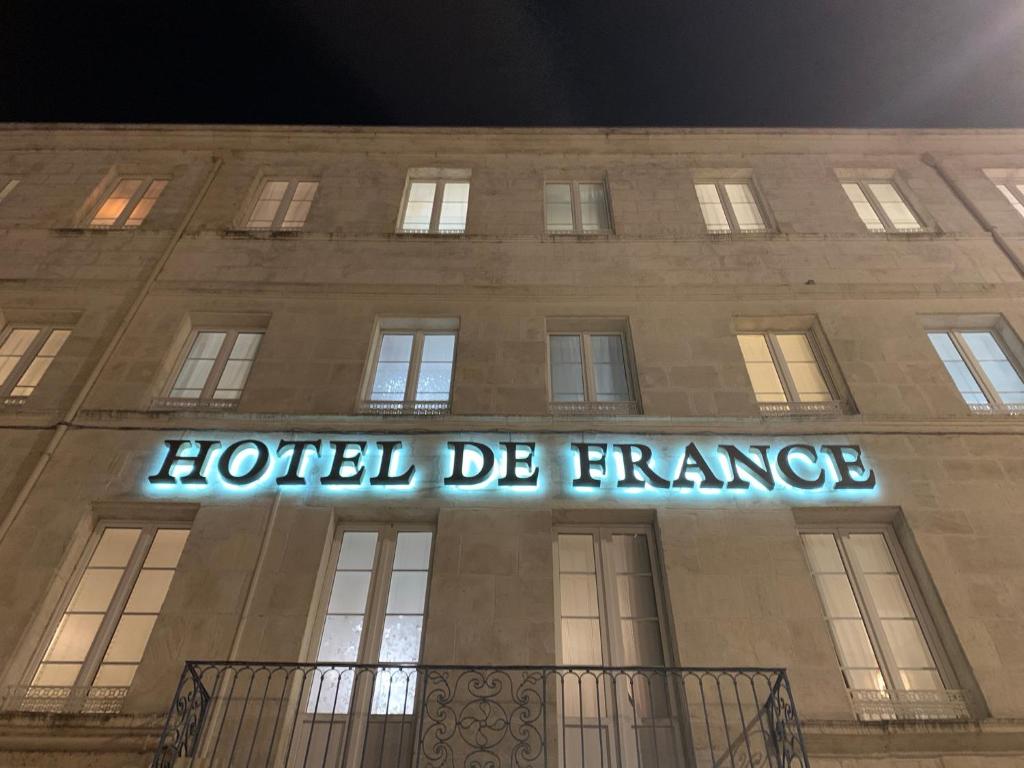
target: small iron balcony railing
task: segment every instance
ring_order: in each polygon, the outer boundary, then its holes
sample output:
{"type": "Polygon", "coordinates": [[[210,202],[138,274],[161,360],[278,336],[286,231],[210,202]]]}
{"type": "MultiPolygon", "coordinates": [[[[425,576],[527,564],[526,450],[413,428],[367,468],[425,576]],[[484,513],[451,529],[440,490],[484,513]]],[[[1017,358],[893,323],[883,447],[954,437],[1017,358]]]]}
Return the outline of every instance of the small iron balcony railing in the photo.
{"type": "Polygon", "coordinates": [[[153,761],[154,768],[256,766],[358,768],[749,768],[808,768],[798,717],[784,669],[742,669],[507,667],[318,663],[188,662],[185,667],[153,761]]]}

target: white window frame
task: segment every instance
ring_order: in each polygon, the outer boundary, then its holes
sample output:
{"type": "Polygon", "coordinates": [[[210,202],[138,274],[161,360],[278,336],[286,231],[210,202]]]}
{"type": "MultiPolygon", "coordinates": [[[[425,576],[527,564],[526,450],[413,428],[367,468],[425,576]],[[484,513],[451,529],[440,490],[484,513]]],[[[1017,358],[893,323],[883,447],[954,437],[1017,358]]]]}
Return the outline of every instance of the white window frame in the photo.
{"type": "Polygon", "coordinates": [[[399,413],[409,415],[429,415],[449,412],[454,394],[455,372],[458,359],[459,330],[456,324],[449,327],[446,321],[440,321],[436,324],[426,320],[421,323],[408,323],[378,327],[375,331],[363,385],[359,411],[370,413],[399,413]],[[451,374],[451,382],[447,401],[421,401],[416,399],[416,395],[425,337],[433,335],[455,336],[451,374]],[[404,396],[402,401],[372,400],[372,391],[385,335],[413,335],[413,340],[404,396]]]}
{"type": "Polygon", "coordinates": [[[320,192],[320,179],[309,177],[294,177],[290,178],[274,176],[260,178],[250,204],[247,207],[243,225],[245,229],[256,232],[267,231],[274,231],[297,232],[303,230],[308,220],[308,216],[320,192]],[[275,213],[272,223],[266,226],[255,225],[250,223],[260,199],[261,195],[267,184],[274,182],[284,182],[288,185],[275,213]],[[310,206],[309,211],[300,226],[284,226],[283,223],[300,183],[316,184],[313,197],[309,202],[310,206]]]}
{"type": "MultiPolygon", "coordinates": [[[[4,405],[19,405],[25,403],[35,392],[30,395],[21,395],[15,396],[11,394],[34,361],[54,331],[67,331],[70,338],[73,329],[64,325],[41,325],[13,323],[5,328],[0,336],[0,345],[16,330],[34,330],[38,332],[29,347],[6,379],[0,383],[0,401],[4,405]]],[[[48,366],[35,389],[41,384],[45,375],[50,370],[48,366]]]]}
{"type": "Polygon", "coordinates": [[[1024,179],[1024,172],[1017,172],[1023,174],[1013,178],[1007,178],[993,179],[994,184],[1000,192],[1008,204],[1019,214],[1021,218],[1024,218],[1024,179]]]}
{"type": "MultiPolygon", "coordinates": [[[[937,698],[932,704],[948,710],[947,719],[966,719],[967,712],[963,694],[942,643],[934,620],[927,608],[919,586],[908,563],[898,536],[890,524],[857,523],[836,525],[823,523],[798,525],[798,534],[828,534],[834,537],[867,632],[887,690],[897,694],[887,706],[880,707],[868,706],[871,702],[858,702],[852,689],[848,689],[857,714],[863,719],[908,719],[920,719],[921,715],[915,708],[914,695],[906,702],[896,701],[900,693],[926,694],[925,698],[937,698]],[[884,538],[902,584],[907,594],[912,609],[944,687],[942,691],[906,691],[898,674],[894,674],[895,662],[882,628],[877,609],[864,588],[864,575],[857,566],[856,560],[847,553],[844,537],[857,534],[881,534],[884,538]],[[880,714],[891,707],[890,712],[880,718],[880,714]],[[940,696],[927,696],[934,693],[940,696]]],[[[811,567],[805,546],[801,540],[801,549],[810,575],[811,567]]],[[[824,617],[825,609],[817,585],[813,585],[824,617]]],[[[839,647],[833,638],[832,644],[839,664],[839,647]]]]}
{"type": "Polygon", "coordinates": [[[0,176],[0,203],[7,199],[19,184],[21,180],[21,178],[0,176]]]}
{"type": "MultiPolygon", "coordinates": [[[[966,402],[949,373],[945,371],[951,383],[963,402],[974,412],[979,413],[1001,412],[1006,413],[1024,413],[1024,404],[1006,404],[990,381],[982,366],[962,337],[962,333],[988,333],[993,339],[1017,373],[1024,381],[1024,369],[1018,359],[1008,348],[1001,334],[997,329],[989,327],[953,327],[946,326],[926,329],[926,334],[946,333],[988,401],[987,407],[983,408],[978,404],[973,405],[966,402]]],[[[945,369],[944,363],[940,360],[940,364],[945,369]]],[[[933,346],[933,352],[937,353],[933,346]]]]}
{"type": "Polygon", "coordinates": [[[844,188],[843,193],[865,230],[872,234],[888,234],[913,235],[927,232],[928,228],[921,214],[909,199],[901,184],[894,178],[879,177],[881,178],[863,177],[865,178],[840,178],[840,185],[857,185],[883,227],[884,232],[877,232],[870,230],[857,213],[854,204],[849,198],[844,188]],[[891,186],[917,222],[917,229],[899,229],[893,224],[884,207],[879,201],[870,187],[871,184],[887,184],[891,186]]]}
{"type": "Polygon", "coordinates": [[[760,335],[765,338],[775,369],[787,398],[785,402],[757,402],[762,413],[772,415],[802,413],[840,413],[850,406],[841,394],[832,372],[823,355],[821,347],[813,330],[807,330],[746,330],[737,332],[737,345],[739,345],[739,336],[748,335],[760,335]],[[807,340],[819,372],[832,398],[830,401],[806,402],[800,400],[796,385],[777,339],[779,335],[798,335],[804,336],[807,340]]]}
{"type": "Polygon", "coordinates": [[[127,223],[153,183],[163,182],[164,186],[153,204],[154,208],[170,181],[167,176],[151,176],[132,174],[126,174],[117,177],[107,186],[99,202],[91,208],[85,219],[85,226],[90,229],[136,229],[144,225],[151,215],[152,210],[148,211],[142,221],[137,224],[129,225],[127,223]],[[112,224],[93,224],[95,218],[122,181],[136,180],[140,181],[139,186],[129,199],[124,208],[112,224]]]}
{"type": "MultiPolygon", "coordinates": [[[[206,406],[220,408],[235,408],[241,398],[241,392],[238,399],[214,399],[213,395],[219,385],[220,380],[239,334],[258,334],[262,337],[256,353],[258,357],[266,332],[265,328],[209,326],[197,326],[190,331],[171,373],[162,391],[162,397],[158,398],[158,404],[200,404],[206,406]],[[197,398],[172,397],[171,393],[199,333],[225,333],[226,335],[214,364],[204,384],[201,396],[197,398]]],[[[257,358],[254,357],[250,370],[247,375],[243,390],[247,385],[257,358]]]]}
{"type": "Polygon", "coordinates": [[[616,535],[645,535],[650,562],[664,666],[671,666],[674,654],[668,633],[664,577],[659,558],[656,534],[651,525],[610,524],[606,525],[568,524],[555,526],[553,532],[554,599],[556,635],[555,639],[556,657],[561,665],[564,658],[561,633],[562,609],[560,595],[560,565],[558,539],[560,535],[589,535],[594,536],[599,618],[603,666],[623,666],[624,654],[621,629],[622,620],[619,610],[612,537],[616,535]]]}
{"type": "Polygon", "coordinates": [[[463,176],[417,175],[410,174],[407,179],[402,198],[396,230],[400,234],[426,235],[456,237],[465,235],[468,228],[469,219],[470,201],[472,194],[472,182],[468,172],[460,171],[452,171],[452,173],[467,173],[463,176]],[[427,230],[417,229],[405,229],[404,222],[412,185],[416,183],[431,183],[435,185],[430,222],[427,230]],[[466,217],[462,230],[440,230],[440,217],[444,199],[444,190],[448,183],[459,184],[465,184],[469,186],[466,205],[466,217]]]}
{"type": "Polygon", "coordinates": [[[701,213],[706,233],[713,236],[747,235],[752,236],[763,235],[772,231],[772,225],[762,196],[752,178],[720,179],[722,178],[704,179],[694,179],[694,194],[697,195],[696,186],[701,185],[715,186],[720,203],[726,216],[729,228],[729,232],[713,232],[707,229],[707,222],[703,217],[703,210],[701,213]],[[741,229],[736,217],[732,202],[725,189],[726,185],[743,185],[747,187],[752,197],[762,223],[760,229],[741,229]]]}
{"type": "Polygon", "coordinates": [[[598,236],[611,234],[615,231],[609,185],[606,179],[590,179],[585,178],[577,180],[559,179],[546,179],[542,191],[542,204],[544,211],[545,233],[550,236],[598,236]],[[546,189],[547,185],[569,185],[572,211],[573,230],[553,230],[548,228],[546,197],[546,189]],[[582,212],[580,194],[580,185],[600,185],[604,190],[606,213],[609,226],[605,229],[595,230],[583,230],[582,225],[582,212]]]}
{"type": "MultiPolygon", "coordinates": [[[[30,694],[33,689],[61,688],[57,686],[34,686],[32,682],[65,615],[105,531],[112,529],[141,529],[141,532],[80,670],[74,686],[70,687],[68,696],[61,699],[57,711],[71,711],[89,706],[88,691],[120,693],[121,697],[115,699],[117,706],[129,688],[120,686],[98,687],[92,684],[98,672],[109,645],[113,637],[158,531],[163,529],[192,530],[190,523],[178,521],[141,521],[125,519],[104,521],[95,530],[69,581],[55,613],[25,673],[23,684],[30,694]]],[[[177,576],[177,564],[174,570],[177,576]]]]}
{"type": "Polygon", "coordinates": [[[573,329],[557,330],[549,328],[546,336],[547,358],[546,373],[547,379],[549,407],[554,413],[567,414],[639,414],[640,410],[635,364],[628,332],[624,330],[591,330],[573,329]],[[593,367],[591,341],[591,336],[614,336],[621,337],[625,371],[625,375],[629,398],[624,400],[612,401],[602,401],[595,399],[596,386],[593,367]],[[579,336],[581,341],[581,363],[583,367],[584,399],[580,401],[554,401],[552,374],[551,336],[579,336]]]}

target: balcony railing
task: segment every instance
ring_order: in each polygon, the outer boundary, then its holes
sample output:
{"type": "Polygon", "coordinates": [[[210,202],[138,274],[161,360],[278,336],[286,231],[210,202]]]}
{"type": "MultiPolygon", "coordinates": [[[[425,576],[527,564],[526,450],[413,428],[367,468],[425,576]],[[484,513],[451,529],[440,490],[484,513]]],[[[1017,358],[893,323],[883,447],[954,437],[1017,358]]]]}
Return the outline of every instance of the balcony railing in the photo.
{"type": "Polygon", "coordinates": [[[844,401],[821,401],[817,402],[763,402],[758,405],[763,416],[808,416],[831,415],[841,415],[847,412],[848,408],[844,401]]]}
{"type": "Polygon", "coordinates": [[[741,669],[510,667],[411,665],[386,666],[318,663],[189,662],[185,667],[152,764],[156,768],[252,766],[359,768],[691,768],[808,767],[798,717],[784,669],[741,669]]]}
{"type": "Polygon", "coordinates": [[[947,690],[900,691],[854,690],[850,691],[851,702],[859,719],[867,721],[897,720],[902,721],[937,720],[967,720],[970,716],[964,692],[960,690],[947,690]]]}
{"type": "Polygon", "coordinates": [[[120,709],[128,688],[117,686],[13,686],[6,689],[2,705],[3,711],[18,712],[47,713],[116,714],[120,709]]]}
{"type": "Polygon", "coordinates": [[[450,401],[398,401],[376,400],[364,400],[359,403],[359,413],[369,415],[402,416],[430,416],[447,414],[450,410],[450,401]]]}
{"type": "Polygon", "coordinates": [[[549,406],[549,412],[555,416],[622,416],[639,415],[639,407],[635,401],[550,401],[549,406]]]}

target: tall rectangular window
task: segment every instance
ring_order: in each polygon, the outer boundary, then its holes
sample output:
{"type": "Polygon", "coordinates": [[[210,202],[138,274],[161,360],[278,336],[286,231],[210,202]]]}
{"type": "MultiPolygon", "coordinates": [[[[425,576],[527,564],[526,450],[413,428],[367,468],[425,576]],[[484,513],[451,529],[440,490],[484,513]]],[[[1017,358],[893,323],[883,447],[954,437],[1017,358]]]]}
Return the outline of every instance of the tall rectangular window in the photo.
{"type": "Polygon", "coordinates": [[[973,411],[1024,411],[1024,380],[1018,363],[1012,360],[995,334],[988,330],[950,330],[929,332],[928,337],[964,400],[973,411]]]}
{"type": "Polygon", "coordinates": [[[631,369],[624,335],[620,333],[595,333],[582,332],[578,333],[549,333],[550,375],[551,397],[553,403],[603,403],[625,405],[635,408],[635,398],[633,394],[631,369]]]}
{"type": "Polygon", "coordinates": [[[438,234],[460,234],[465,231],[468,211],[470,184],[468,179],[458,180],[435,178],[431,179],[415,177],[408,181],[404,204],[400,219],[399,231],[405,233],[438,234]]]}
{"type": "Polygon", "coordinates": [[[844,190],[865,227],[871,232],[915,232],[924,230],[922,224],[894,183],[889,181],[850,181],[841,183],[844,190]]]}
{"type": "Polygon", "coordinates": [[[757,401],[765,412],[776,413],[831,410],[839,407],[837,394],[829,382],[814,342],[809,333],[740,333],[737,338],[757,401]]]}
{"type": "Polygon", "coordinates": [[[173,379],[168,394],[170,399],[220,402],[224,404],[234,403],[240,399],[263,336],[263,332],[227,329],[218,330],[195,330],[189,341],[186,354],[173,379]]]}
{"type": "Polygon", "coordinates": [[[456,331],[417,329],[395,329],[381,330],[376,340],[363,408],[375,412],[437,413],[447,411],[450,403],[456,341],[456,331]]]}
{"type": "MultiPolygon", "coordinates": [[[[1007,181],[996,183],[997,188],[1007,201],[1022,218],[1024,218],[1024,183],[1007,181]]],[[[0,194],[0,201],[3,197],[2,192],[0,194]]]]}
{"type": "Polygon", "coordinates": [[[6,404],[20,404],[33,394],[36,388],[70,334],[71,330],[48,327],[10,327],[0,344],[0,393],[6,404]]]}
{"type": "Polygon", "coordinates": [[[931,624],[917,606],[918,601],[908,587],[908,577],[896,562],[903,558],[891,529],[876,530],[837,529],[805,532],[801,536],[811,572],[817,587],[847,686],[861,719],[920,719],[959,717],[966,714],[958,691],[946,696],[946,688],[955,688],[951,675],[941,657],[931,624]]]}
{"type": "Polygon", "coordinates": [[[432,531],[403,526],[383,526],[375,528],[344,530],[341,535],[328,599],[322,610],[323,621],[316,656],[316,661],[332,664],[318,669],[307,695],[307,713],[342,714],[351,711],[367,711],[365,706],[352,706],[353,697],[369,696],[371,714],[410,714],[412,710],[416,686],[416,671],[407,669],[387,668],[387,664],[415,664],[420,661],[433,538],[432,531]],[[371,674],[356,679],[356,672],[350,664],[382,665],[371,674]]]}
{"type": "Polygon", "coordinates": [[[89,226],[96,228],[132,228],[140,226],[149,214],[168,182],[162,179],[140,178],[121,178],[114,185],[104,200],[95,210],[89,218],[89,226]]]}
{"type": "Polygon", "coordinates": [[[754,233],[767,231],[765,219],[751,183],[740,181],[728,181],[715,183],[696,183],[695,188],[707,231],[714,234],[729,233],[754,233]]]}
{"type": "Polygon", "coordinates": [[[12,193],[19,183],[20,180],[15,178],[9,179],[0,178],[0,204],[12,193]]]}
{"type": "Polygon", "coordinates": [[[581,234],[611,232],[611,222],[606,185],[602,182],[549,182],[544,185],[544,199],[546,230],[551,233],[574,233],[581,234]]]}
{"type": "Polygon", "coordinates": [[[318,181],[306,180],[264,180],[246,222],[247,229],[292,230],[302,229],[304,225],[319,185],[318,181]]]}
{"type": "Polygon", "coordinates": [[[57,693],[70,707],[81,707],[88,711],[105,711],[118,704],[132,681],[168,591],[189,532],[186,528],[155,524],[135,526],[108,526],[103,529],[46,648],[37,664],[22,706],[26,710],[53,704],[42,699],[57,693]]]}

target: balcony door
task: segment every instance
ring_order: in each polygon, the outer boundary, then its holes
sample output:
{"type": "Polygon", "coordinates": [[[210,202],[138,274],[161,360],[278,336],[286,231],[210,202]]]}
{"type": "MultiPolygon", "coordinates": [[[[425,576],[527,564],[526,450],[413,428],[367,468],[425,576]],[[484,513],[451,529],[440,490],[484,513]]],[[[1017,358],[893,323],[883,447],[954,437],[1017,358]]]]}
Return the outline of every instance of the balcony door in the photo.
{"type": "Polygon", "coordinates": [[[672,700],[675,685],[662,669],[666,666],[666,646],[658,570],[652,530],[644,527],[568,527],[558,531],[556,551],[558,584],[559,636],[559,664],[565,668],[559,675],[559,759],[564,768],[591,766],[634,768],[683,764],[681,735],[678,730],[677,702],[672,700]]]}

